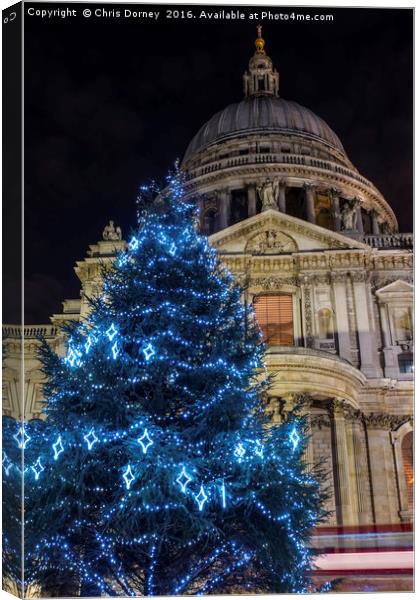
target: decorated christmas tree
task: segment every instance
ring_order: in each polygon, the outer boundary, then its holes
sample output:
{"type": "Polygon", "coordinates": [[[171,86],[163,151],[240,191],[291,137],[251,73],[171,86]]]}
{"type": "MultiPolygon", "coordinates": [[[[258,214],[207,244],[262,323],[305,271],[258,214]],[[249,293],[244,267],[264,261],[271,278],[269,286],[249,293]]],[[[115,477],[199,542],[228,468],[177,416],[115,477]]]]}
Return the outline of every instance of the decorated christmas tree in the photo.
{"type": "Polygon", "coordinates": [[[28,434],[25,461],[26,472],[25,585],[38,586],[48,595],[160,595],[259,592],[305,592],[310,585],[313,551],[308,544],[312,530],[324,516],[319,480],[306,469],[302,457],[306,442],[305,420],[291,412],[282,424],[271,424],[261,400],[269,385],[264,368],[264,345],[252,312],[241,303],[241,290],[221,263],[205,237],[198,234],[194,206],[184,200],[182,175],[175,173],[162,193],[153,186],[139,197],[138,225],[125,252],[119,254],[111,268],[103,266],[103,292],[92,300],[88,319],[67,328],[67,356],[59,357],[45,342],[40,356],[46,377],[45,425],[28,434]]]}

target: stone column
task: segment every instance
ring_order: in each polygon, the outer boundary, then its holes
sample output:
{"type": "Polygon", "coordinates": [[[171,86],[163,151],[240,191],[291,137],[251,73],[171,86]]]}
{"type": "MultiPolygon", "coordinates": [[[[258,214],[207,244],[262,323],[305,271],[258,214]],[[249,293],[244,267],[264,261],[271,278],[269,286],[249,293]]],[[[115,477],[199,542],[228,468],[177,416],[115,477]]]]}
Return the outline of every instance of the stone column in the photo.
{"type": "Polygon", "coordinates": [[[255,184],[252,184],[248,186],[248,217],[253,217],[256,213],[256,189],[255,184]]]}
{"type": "Polygon", "coordinates": [[[219,192],[219,203],[220,225],[220,229],[224,229],[224,228],[228,227],[229,223],[230,211],[230,192],[227,188],[219,192]]]}
{"type": "Polygon", "coordinates": [[[333,188],[329,191],[331,192],[333,209],[334,221],[335,227],[335,231],[340,232],[341,230],[341,222],[340,199],[340,190],[336,189],[337,188],[333,188]]]}
{"type": "Polygon", "coordinates": [[[314,462],[313,455],[312,434],[311,417],[312,399],[308,397],[304,401],[303,413],[306,417],[307,430],[308,440],[307,445],[304,452],[304,461],[308,472],[310,471],[314,462]]]}
{"type": "Polygon", "coordinates": [[[279,182],[278,204],[279,211],[283,213],[286,213],[286,183],[284,179],[281,179],[279,182]]]}
{"type": "Polygon", "coordinates": [[[395,468],[391,438],[391,433],[396,417],[383,413],[377,413],[364,416],[367,432],[369,456],[371,468],[372,490],[372,497],[374,508],[375,524],[394,524],[400,522],[398,492],[396,483],[397,479],[395,468]]]}
{"type": "Polygon", "coordinates": [[[358,232],[362,235],[364,234],[363,222],[362,218],[361,207],[361,202],[359,198],[354,198],[354,204],[356,211],[356,228],[358,232]]]}
{"type": "Polygon", "coordinates": [[[373,378],[381,376],[378,366],[378,358],[375,346],[376,342],[371,333],[366,282],[366,271],[356,271],[351,274],[353,284],[355,303],[355,308],[359,345],[361,369],[366,376],[373,378]]]}
{"type": "Polygon", "coordinates": [[[347,442],[346,429],[344,413],[344,401],[335,399],[331,401],[329,408],[331,424],[334,476],[334,482],[336,502],[337,522],[338,525],[354,525],[355,520],[353,510],[350,485],[349,452],[347,442]]]}
{"type": "Polygon", "coordinates": [[[314,199],[315,185],[311,183],[305,183],[304,186],[305,191],[306,213],[307,220],[312,223],[315,223],[315,214],[314,199]]]}
{"type": "Polygon", "coordinates": [[[331,272],[331,280],[333,284],[335,311],[339,350],[339,356],[351,363],[351,344],[348,313],[347,310],[347,297],[346,288],[347,272],[331,272]]]}
{"type": "Polygon", "coordinates": [[[358,523],[362,525],[372,522],[369,488],[369,475],[366,451],[363,441],[363,432],[361,418],[361,413],[349,407],[346,411],[346,422],[348,426],[349,439],[351,440],[352,456],[352,469],[353,485],[356,513],[358,517],[358,523]]]}
{"type": "Polygon", "coordinates": [[[398,379],[399,373],[398,357],[397,353],[398,347],[392,345],[392,342],[389,323],[388,310],[387,304],[379,303],[379,308],[382,334],[384,345],[383,349],[384,363],[384,371],[385,377],[389,377],[394,379],[398,379]]]}
{"type": "Polygon", "coordinates": [[[380,235],[380,231],[378,219],[378,213],[373,208],[371,211],[372,232],[373,235],[380,235]]]}

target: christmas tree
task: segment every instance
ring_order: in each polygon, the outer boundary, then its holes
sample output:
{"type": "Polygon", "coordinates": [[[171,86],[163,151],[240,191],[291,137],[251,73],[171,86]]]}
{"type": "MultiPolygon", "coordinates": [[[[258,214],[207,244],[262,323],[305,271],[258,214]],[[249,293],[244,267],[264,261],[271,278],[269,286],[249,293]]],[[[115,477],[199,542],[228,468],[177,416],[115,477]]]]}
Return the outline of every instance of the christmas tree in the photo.
{"type": "Polygon", "coordinates": [[[26,518],[25,585],[40,586],[47,595],[163,595],[256,592],[303,592],[309,589],[313,552],[308,543],[314,526],[324,517],[319,479],[307,471],[302,459],[306,441],[305,420],[292,412],[282,424],[271,424],[261,399],[269,384],[264,368],[264,346],[251,310],[241,304],[241,290],[221,263],[205,237],[197,232],[194,206],[184,200],[182,174],[175,172],[162,193],[153,186],[139,196],[138,229],[132,234],[127,251],[119,254],[111,268],[103,266],[103,293],[90,300],[91,309],[87,320],[67,327],[67,356],[60,357],[44,342],[40,356],[48,382],[45,388],[45,426],[32,433],[26,447],[26,518]]]}

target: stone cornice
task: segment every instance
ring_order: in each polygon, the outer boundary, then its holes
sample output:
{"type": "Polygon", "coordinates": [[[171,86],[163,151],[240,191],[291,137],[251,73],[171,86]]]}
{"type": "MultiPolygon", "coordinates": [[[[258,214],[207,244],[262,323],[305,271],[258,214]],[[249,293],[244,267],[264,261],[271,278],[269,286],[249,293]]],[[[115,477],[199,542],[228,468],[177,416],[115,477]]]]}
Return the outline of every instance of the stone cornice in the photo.
{"type": "Polygon", "coordinates": [[[367,427],[371,429],[377,429],[390,431],[394,431],[402,425],[407,422],[413,423],[413,417],[409,415],[392,415],[388,413],[372,413],[363,416],[364,420],[367,427]]]}

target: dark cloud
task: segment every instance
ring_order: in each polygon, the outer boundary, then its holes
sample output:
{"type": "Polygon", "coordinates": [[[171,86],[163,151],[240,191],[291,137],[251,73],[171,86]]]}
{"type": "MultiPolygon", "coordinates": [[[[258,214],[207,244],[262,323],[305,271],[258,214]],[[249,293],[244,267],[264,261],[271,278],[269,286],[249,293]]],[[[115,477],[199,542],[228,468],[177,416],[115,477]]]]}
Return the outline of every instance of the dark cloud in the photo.
{"type": "MultiPolygon", "coordinates": [[[[251,21],[159,21],[82,19],[51,21],[25,18],[25,137],[25,198],[26,202],[25,259],[27,286],[27,321],[47,322],[50,313],[60,311],[63,298],[79,296],[79,285],[72,271],[75,261],[84,257],[88,245],[97,241],[107,220],[111,217],[127,231],[134,221],[137,186],[150,178],[162,178],[177,157],[181,157],[194,133],[216,111],[242,98],[242,76],[252,52],[255,29],[251,21]]],[[[266,22],[264,29],[268,52],[280,73],[282,96],[299,102],[324,118],[340,137],[349,156],[357,168],[378,187],[395,210],[403,231],[412,228],[412,11],[389,9],[323,9],[311,11],[334,13],[334,22],[266,22]]],[[[11,307],[4,306],[4,320],[18,320],[11,307]]]]}

